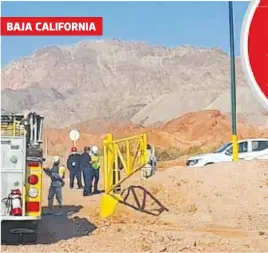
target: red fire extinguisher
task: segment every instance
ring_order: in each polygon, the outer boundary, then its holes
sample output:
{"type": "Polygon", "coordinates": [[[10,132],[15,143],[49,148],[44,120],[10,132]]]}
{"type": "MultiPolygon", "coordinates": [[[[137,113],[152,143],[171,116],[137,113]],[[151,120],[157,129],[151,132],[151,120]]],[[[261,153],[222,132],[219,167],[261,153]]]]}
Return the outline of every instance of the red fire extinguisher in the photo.
{"type": "Polygon", "coordinates": [[[12,189],[9,197],[10,199],[10,215],[17,216],[21,216],[22,214],[22,195],[19,189],[12,189]]]}

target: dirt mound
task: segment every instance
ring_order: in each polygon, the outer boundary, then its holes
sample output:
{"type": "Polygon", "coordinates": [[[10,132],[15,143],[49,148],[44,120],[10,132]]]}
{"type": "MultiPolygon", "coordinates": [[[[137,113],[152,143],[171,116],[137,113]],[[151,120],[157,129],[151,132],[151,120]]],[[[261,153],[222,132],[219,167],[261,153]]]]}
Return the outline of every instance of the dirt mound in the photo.
{"type": "MultiPolygon", "coordinates": [[[[207,111],[195,112],[184,115],[176,119],[170,121],[161,128],[162,131],[178,136],[183,140],[189,142],[199,142],[203,145],[205,144],[210,145],[213,141],[216,145],[220,143],[229,141],[232,134],[231,121],[230,117],[224,114],[217,110],[209,110],[207,111]]],[[[238,122],[237,129],[238,127],[238,138],[246,138],[267,136],[267,132],[266,132],[261,128],[248,125],[243,122],[238,122]]]]}
{"type": "MultiPolygon", "coordinates": [[[[268,222],[267,209],[268,187],[268,162],[245,162],[217,164],[201,168],[190,169],[183,167],[170,168],[163,172],[159,172],[153,177],[144,182],[140,181],[138,175],[131,178],[123,185],[123,203],[118,205],[114,216],[107,219],[101,219],[99,215],[100,195],[94,195],[88,198],[82,197],[81,190],[70,190],[64,186],[64,213],[62,217],[44,216],[40,222],[38,245],[16,246],[2,246],[2,251],[15,252],[86,252],[168,252],[175,251],[198,252],[227,252],[254,252],[259,251],[263,252],[268,250],[268,222]]],[[[49,180],[44,180],[44,205],[48,204],[46,200],[49,180]]]]}
{"type": "Polygon", "coordinates": [[[110,132],[114,130],[115,129],[119,129],[127,127],[136,126],[136,125],[129,121],[125,120],[126,121],[122,120],[119,121],[115,119],[117,118],[94,118],[96,119],[91,119],[84,122],[81,122],[77,124],[72,125],[72,129],[78,129],[82,132],[86,133],[88,132],[92,134],[101,134],[106,132],[110,132]]]}
{"type": "MultiPolygon", "coordinates": [[[[123,124],[116,126],[113,124],[107,125],[103,122],[99,127],[99,134],[94,131],[90,132],[87,127],[87,123],[83,123],[67,129],[47,129],[43,135],[48,138],[48,150],[49,154],[58,154],[62,155],[69,152],[72,144],[68,136],[69,129],[74,128],[81,130],[81,137],[77,144],[79,150],[82,150],[85,145],[91,145],[96,144],[101,146],[107,132],[113,133],[114,138],[121,138],[145,132],[148,132],[148,141],[161,150],[173,150],[173,152],[183,154],[205,151],[204,149],[214,149],[226,142],[230,141],[232,133],[231,132],[231,121],[230,116],[223,114],[219,111],[215,110],[208,110],[186,114],[163,125],[155,128],[146,128],[139,125],[132,124],[123,124]]],[[[238,134],[239,138],[263,137],[268,137],[268,131],[262,128],[248,125],[242,122],[238,122],[238,134]]]]}
{"type": "MultiPolygon", "coordinates": [[[[69,138],[69,129],[46,129],[44,132],[44,140],[48,139],[47,140],[47,145],[48,155],[59,155],[64,156],[68,153],[70,152],[71,148],[73,145],[72,141],[69,138]]],[[[80,139],[77,143],[76,145],[79,151],[82,151],[85,146],[89,146],[94,144],[100,146],[102,145],[102,140],[104,139],[105,135],[106,134],[92,134],[81,132],[80,133],[80,139]]]]}

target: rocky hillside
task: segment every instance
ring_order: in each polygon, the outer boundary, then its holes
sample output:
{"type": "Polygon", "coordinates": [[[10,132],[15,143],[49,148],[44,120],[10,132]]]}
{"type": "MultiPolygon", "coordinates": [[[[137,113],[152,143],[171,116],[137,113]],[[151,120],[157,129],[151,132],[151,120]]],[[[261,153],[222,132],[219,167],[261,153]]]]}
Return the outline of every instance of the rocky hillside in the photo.
{"type": "MultiPolygon", "coordinates": [[[[185,154],[199,153],[206,152],[210,150],[214,150],[224,143],[229,142],[231,138],[231,124],[230,117],[217,111],[203,111],[201,112],[189,113],[154,128],[147,128],[139,125],[131,124],[124,124],[118,125],[114,123],[105,125],[100,121],[95,122],[94,121],[84,122],[71,127],[79,129],[81,133],[81,137],[77,144],[79,151],[82,151],[84,146],[97,144],[101,148],[107,132],[111,132],[116,139],[146,132],[148,133],[148,140],[151,144],[155,145],[160,153],[163,152],[168,155],[167,159],[173,159],[185,154]],[[99,129],[94,128],[94,125],[99,123],[99,129]]],[[[44,139],[47,139],[48,149],[48,154],[53,155],[57,154],[63,156],[69,154],[72,144],[68,137],[70,128],[63,129],[46,129],[44,133],[44,139]]],[[[268,137],[268,129],[248,125],[238,120],[238,133],[239,139],[245,138],[268,137]]]]}
{"type": "MultiPolygon", "coordinates": [[[[164,122],[188,112],[206,109],[218,109],[228,113],[230,109],[229,92],[230,88],[229,75],[229,56],[221,50],[187,47],[168,48],[159,46],[155,46],[140,42],[122,42],[118,40],[101,40],[99,41],[84,41],[68,47],[50,46],[39,50],[29,56],[12,63],[2,70],[2,108],[11,111],[33,110],[42,113],[46,116],[46,125],[52,127],[65,127],[79,122],[97,118],[118,121],[127,121],[147,125],[164,122]]],[[[239,107],[237,112],[251,114],[263,114],[263,109],[252,95],[244,79],[239,60],[237,58],[237,76],[239,107]]]]}

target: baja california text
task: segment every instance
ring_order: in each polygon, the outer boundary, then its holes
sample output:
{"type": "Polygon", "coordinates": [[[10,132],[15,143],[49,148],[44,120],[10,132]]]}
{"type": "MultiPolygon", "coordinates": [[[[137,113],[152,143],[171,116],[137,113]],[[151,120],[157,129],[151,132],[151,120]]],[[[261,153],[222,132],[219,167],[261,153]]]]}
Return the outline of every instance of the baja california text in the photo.
{"type": "Polygon", "coordinates": [[[94,22],[55,22],[57,23],[49,22],[37,22],[36,24],[32,24],[29,22],[14,22],[16,23],[7,22],[7,31],[33,31],[33,25],[35,28],[34,30],[42,32],[45,31],[96,31],[96,27],[94,22]]]}

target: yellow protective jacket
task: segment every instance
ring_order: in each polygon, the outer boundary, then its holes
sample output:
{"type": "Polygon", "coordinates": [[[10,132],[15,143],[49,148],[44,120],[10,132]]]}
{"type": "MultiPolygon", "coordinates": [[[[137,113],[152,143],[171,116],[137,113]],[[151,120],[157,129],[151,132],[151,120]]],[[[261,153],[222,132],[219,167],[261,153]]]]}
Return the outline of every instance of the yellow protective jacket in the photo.
{"type": "Polygon", "coordinates": [[[91,163],[93,168],[96,169],[96,170],[100,168],[99,156],[91,153],[91,163]]]}
{"type": "Polygon", "coordinates": [[[59,175],[62,176],[60,177],[64,179],[65,178],[66,168],[64,165],[60,165],[59,170],[59,175]]]}

